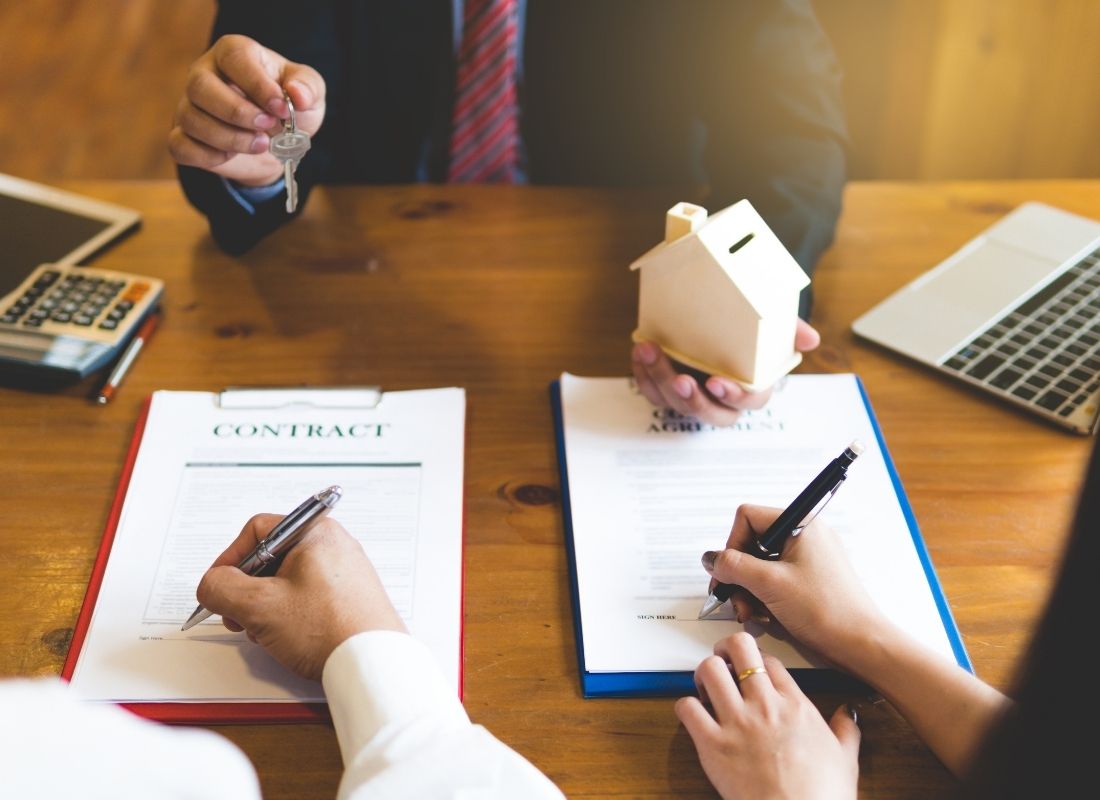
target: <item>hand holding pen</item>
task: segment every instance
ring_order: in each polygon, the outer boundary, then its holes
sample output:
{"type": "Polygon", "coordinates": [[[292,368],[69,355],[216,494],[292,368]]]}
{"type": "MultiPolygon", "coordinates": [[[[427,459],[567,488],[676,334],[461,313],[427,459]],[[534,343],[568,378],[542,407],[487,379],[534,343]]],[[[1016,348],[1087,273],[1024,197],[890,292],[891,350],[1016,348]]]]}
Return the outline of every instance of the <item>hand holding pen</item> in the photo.
{"type": "Polygon", "coordinates": [[[331,653],[346,640],[362,632],[387,630],[408,633],[362,545],[332,515],[321,515],[284,560],[274,577],[252,577],[235,566],[256,549],[257,542],[269,539],[282,516],[266,513],[250,517],[234,540],[204,574],[196,593],[204,608],[222,616],[222,626],[232,631],[245,631],[249,639],[294,673],[311,680],[319,680],[331,653]]]}
{"type": "MultiPolygon", "coordinates": [[[[279,522],[237,565],[239,570],[250,576],[270,575],[275,573],[288,552],[297,544],[308,530],[330,511],[343,494],[340,486],[331,486],[308,498],[279,522]]],[[[200,604],[180,629],[185,631],[212,615],[212,611],[200,604]]]]}
{"type": "MultiPolygon", "coordinates": [[[[790,536],[796,536],[811,523],[837,492],[847,476],[847,469],[863,450],[862,444],[855,440],[836,458],[829,462],[826,466],[773,522],[764,533],[757,536],[748,544],[747,550],[750,555],[763,560],[777,560],[790,536]]],[[[737,586],[712,580],[708,596],[699,614],[700,619],[708,617],[736,592],[737,586]]]]}

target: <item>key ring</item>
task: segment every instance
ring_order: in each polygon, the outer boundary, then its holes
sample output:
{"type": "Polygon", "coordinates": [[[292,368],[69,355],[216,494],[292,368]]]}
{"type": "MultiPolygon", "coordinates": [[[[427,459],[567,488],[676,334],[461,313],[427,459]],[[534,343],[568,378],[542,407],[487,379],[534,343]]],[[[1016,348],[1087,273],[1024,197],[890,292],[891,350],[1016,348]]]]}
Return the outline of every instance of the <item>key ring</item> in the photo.
{"type": "Polygon", "coordinates": [[[285,88],[283,91],[284,99],[287,105],[289,113],[288,120],[284,122],[284,126],[289,125],[290,130],[297,130],[296,119],[296,114],[294,106],[285,88]]]}

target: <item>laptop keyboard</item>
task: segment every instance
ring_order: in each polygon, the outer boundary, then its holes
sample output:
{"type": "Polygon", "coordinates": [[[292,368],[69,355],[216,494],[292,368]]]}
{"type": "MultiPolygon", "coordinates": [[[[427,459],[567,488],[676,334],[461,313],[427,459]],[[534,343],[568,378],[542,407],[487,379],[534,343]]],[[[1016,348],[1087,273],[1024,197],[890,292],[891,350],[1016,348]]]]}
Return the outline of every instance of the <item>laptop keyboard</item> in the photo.
{"type": "Polygon", "coordinates": [[[996,391],[1060,417],[1068,417],[1100,388],[1100,251],[1098,247],[955,353],[943,366],[984,384],[996,391]]]}

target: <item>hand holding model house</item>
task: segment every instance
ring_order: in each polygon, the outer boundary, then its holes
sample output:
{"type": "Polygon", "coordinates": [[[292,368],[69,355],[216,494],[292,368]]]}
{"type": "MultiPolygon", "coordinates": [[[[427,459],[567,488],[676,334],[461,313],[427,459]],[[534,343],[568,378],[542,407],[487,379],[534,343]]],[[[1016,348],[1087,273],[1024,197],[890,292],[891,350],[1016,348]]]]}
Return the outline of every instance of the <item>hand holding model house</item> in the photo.
{"type": "Polygon", "coordinates": [[[633,369],[639,388],[652,403],[720,425],[730,425],[743,410],[764,406],[773,384],[801,362],[802,352],[815,348],[821,339],[814,329],[798,317],[799,294],[811,281],[747,199],[710,216],[701,206],[681,202],[667,212],[665,240],[637,259],[630,268],[640,272],[639,322],[634,334],[633,369]],[[673,361],[709,375],[702,390],[690,374],[678,374],[673,361]]]}

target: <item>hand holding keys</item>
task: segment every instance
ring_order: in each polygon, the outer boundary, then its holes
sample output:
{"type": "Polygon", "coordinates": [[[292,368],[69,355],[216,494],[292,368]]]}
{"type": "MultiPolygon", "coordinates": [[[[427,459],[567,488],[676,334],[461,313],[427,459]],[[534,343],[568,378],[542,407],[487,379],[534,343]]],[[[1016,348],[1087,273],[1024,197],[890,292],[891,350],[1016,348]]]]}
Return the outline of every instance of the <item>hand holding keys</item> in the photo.
{"type": "Polygon", "coordinates": [[[287,194],[286,209],[288,213],[293,213],[297,206],[297,186],[295,176],[297,165],[311,146],[310,135],[297,128],[295,109],[289,95],[284,92],[284,98],[289,111],[288,117],[284,122],[283,131],[272,137],[270,143],[270,151],[284,166],[284,180],[287,194]]]}

